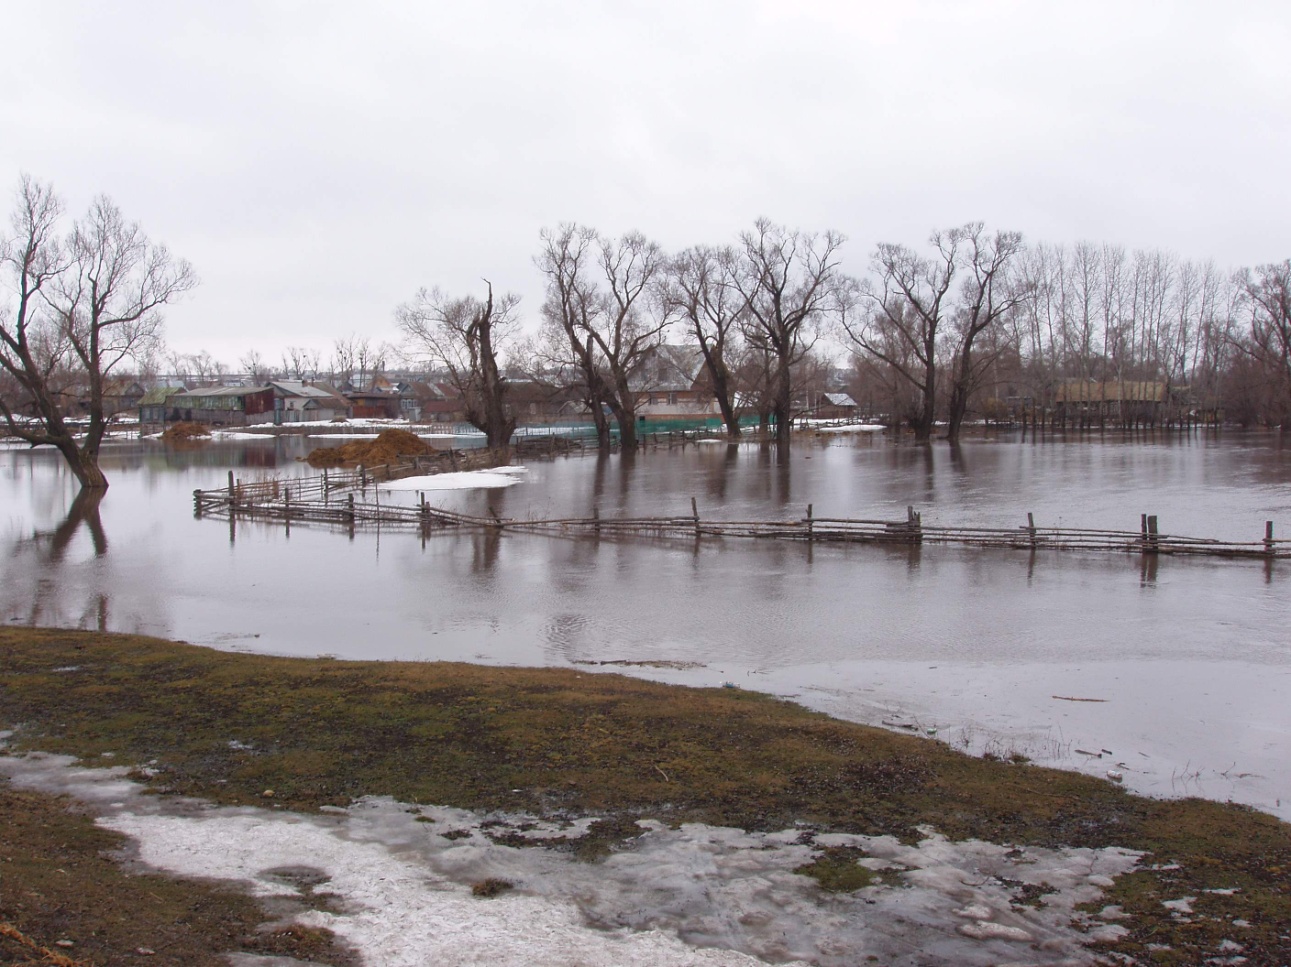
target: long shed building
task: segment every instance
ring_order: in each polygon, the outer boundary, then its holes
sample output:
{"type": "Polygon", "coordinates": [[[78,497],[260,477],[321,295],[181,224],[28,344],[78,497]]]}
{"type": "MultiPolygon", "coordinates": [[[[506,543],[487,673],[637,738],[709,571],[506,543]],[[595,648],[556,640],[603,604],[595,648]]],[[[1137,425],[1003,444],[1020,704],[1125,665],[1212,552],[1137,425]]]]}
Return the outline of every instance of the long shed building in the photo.
{"type": "Polygon", "coordinates": [[[272,422],[274,417],[274,391],[272,387],[214,387],[189,390],[168,396],[166,400],[166,416],[168,422],[193,422],[219,426],[242,426],[272,422]]]}

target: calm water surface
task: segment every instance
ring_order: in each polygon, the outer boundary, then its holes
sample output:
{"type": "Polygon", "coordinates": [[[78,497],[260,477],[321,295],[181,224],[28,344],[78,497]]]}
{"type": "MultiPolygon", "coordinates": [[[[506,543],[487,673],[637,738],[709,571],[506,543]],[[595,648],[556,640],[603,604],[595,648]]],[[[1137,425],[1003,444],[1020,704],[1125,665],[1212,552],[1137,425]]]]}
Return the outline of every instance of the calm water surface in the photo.
{"type": "MultiPolygon", "coordinates": [[[[293,439],[217,443],[176,452],[150,441],[113,445],[103,460],[112,484],[95,520],[74,514],[75,484],[53,453],[5,448],[0,454],[0,616],[11,622],[142,632],[228,648],[287,654],[557,665],[594,662],[685,662],[687,670],[630,666],[622,670],[687,684],[735,684],[782,694],[842,717],[909,728],[975,751],[1009,752],[1098,774],[1113,770],[1143,792],[1234,798],[1291,818],[1291,644],[1288,563],[1163,559],[1149,567],[1137,556],[928,548],[913,550],[729,541],[673,544],[487,535],[346,534],[305,528],[193,519],[191,492],[224,484],[229,468],[244,480],[311,472],[296,460],[315,442],[293,439]]],[[[1039,442],[1011,437],[921,449],[865,434],[800,444],[786,468],[757,446],[712,444],[622,458],[573,457],[537,463],[515,488],[430,494],[439,506],[511,517],[688,514],[693,496],[702,516],[735,519],[800,517],[809,503],[817,516],[899,518],[913,504],[927,523],[1020,526],[1032,511],[1038,524],[1136,529],[1141,512],[1158,515],[1163,532],[1255,541],[1271,519],[1279,536],[1291,536],[1291,449],[1273,435],[1039,442]]]]}

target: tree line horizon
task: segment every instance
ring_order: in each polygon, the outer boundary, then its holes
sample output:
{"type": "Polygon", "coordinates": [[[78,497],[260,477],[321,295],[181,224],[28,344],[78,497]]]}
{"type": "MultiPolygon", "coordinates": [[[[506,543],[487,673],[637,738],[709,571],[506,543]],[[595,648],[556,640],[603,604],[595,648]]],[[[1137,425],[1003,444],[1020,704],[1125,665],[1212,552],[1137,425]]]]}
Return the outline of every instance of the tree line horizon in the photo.
{"type": "MultiPolygon", "coordinates": [[[[1027,244],[1019,231],[988,230],[982,221],[933,231],[922,248],[883,242],[873,248],[865,277],[842,272],[839,255],[847,237],[835,231],[804,232],[761,218],[727,245],[697,245],[671,254],[638,231],[614,237],[573,222],[542,230],[535,262],[545,286],[538,332],[523,333],[517,312],[519,297],[482,279],[479,294],[450,294],[437,287],[423,288],[393,310],[399,346],[355,334],[334,341],[331,373],[380,372],[395,355],[435,369],[461,394],[468,421],[485,433],[490,447],[505,449],[517,422],[506,398],[510,380],[528,378],[583,400],[602,446],[610,447],[613,423],[624,448],[637,446],[637,376],[662,344],[678,338],[696,351],[730,437],[740,436],[740,417],[753,415],[786,458],[801,382],[843,351],[891,424],[909,426],[917,440],[929,441],[938,425],[953,444],[986,389],[1006,384],[1044,409],[1065,381],[1149,381],[1180,389],[1242,423],[1291,426],[1291,259],[1230,271],[1158,250],[1128,250],[1109,243],[1027,244]]],[[[198,284],[192,266],[153,243],[105,197],[96,198],[88,214],[60,233],[63,208],[50,186],[23,176],[0,256],[8,291],[0,310],[0,409],[10,433],[33,444],[58,447],[84,488],[107,487],[96,458],[110,415],[103,412],[103,386],[113,374],[158,372],[166,361],[178,376],[188,364],[210,379],[225,369],[207,354],[164,353],[161,310],[198,284]],[[76,384],[86,402],[90,425],[82,437],[66,422],[61,389],[76,384]]],[[[286,377],[316,377],[324,370],[319,350],[289,346],[279,371],[286,377]]],[[[254,380],[275,374],[254,347],[238,361],[254,380]]]]}

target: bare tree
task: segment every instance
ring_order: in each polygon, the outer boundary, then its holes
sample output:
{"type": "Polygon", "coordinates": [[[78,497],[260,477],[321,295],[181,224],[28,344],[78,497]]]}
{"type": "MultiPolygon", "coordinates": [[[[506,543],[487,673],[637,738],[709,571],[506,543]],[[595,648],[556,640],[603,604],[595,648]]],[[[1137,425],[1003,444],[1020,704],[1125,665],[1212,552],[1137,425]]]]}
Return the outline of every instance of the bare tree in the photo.
{"type": "Polygon", "coordinates": [[[702,246],[688,249],[676,256],[670,264],[667,298],[673,311],[680,315],[689,331],[699,344],[706,372],[730,439],[738,439],[740,435],[740,357],[742,328],[746,321],[746,300],[736,283],[738,256],[733,248],[718,249],[702,246]]]}
{"type": "Polygon", "coordinates": [[[260,352],[253,347],[246,352],[239,360],[239,365],[247,374],[251,382],[255,385],[261,385],[271,376],[269,368],[260,352]]]}
{"type": "Polygon", "coordinates": [[[595,255],[598,243],[597,233],[592,229],[566,223],[553,230],[544,229],[541,234],[543,249],[535,262],[546,277],[547,293],[543,307],[544,327],[544,364],[548,377],[579,391],[592,416],[600,449],[608,449],[611,444],[609,423],[605,410],[609,391],[604,370],[598,361],[594,342],[590,337],[591,320],[598,311],[601,300],[595,281],[595,255]]]}
{"type": "Polygon", "coordinates": [[[331,368],[333,380],[338,383],[348,382],[360,389],[366,388],[366,376],[372,353],[368,337],[352,333],[344,337],[340,337],[334,340],[331,368]]]}
{"type": "Polygon", "coordinates": [[[777,226],[766,219],[759,219],[752,230],[740,234],[741,265],[733,280],[747,307],[748,319],[746,337],[753,348],[764,352],[770,364],[769,398],[776,423],[776,440],[780,460],[788,458],[794,397],[792,372],[794,364],[813,347],[825,315],[846,311],[849,288],[838,267],[838,251],[845,237],[831,231],[819,236],[777,226]]]}
{"type": "Polygon", "coordinates": [[[22,398],[19,405],[29,407],[37,418],[35,423],[19,420],[9,402],[0,402],[10,433],[35,445],[53,445],[60,451],[83,488],[104,490],[108,483],[97,462],[106,424],[103,396],[106,378],[121,362],[156,350],[160,335],[162,307],[192,288],[197,280],[188,262],[172,259],[165,247],[152,244],[136,223],[126,222],[117,207],[103,196],[95,200],[86,216],[74,225],[65,241],[56,237],[61,205],[50,187],[23,177],[12,222],[13,235],[4,241],[0,260],[10,276],[15,300],[10,311],[0,318],[0,365],[20,384],[22,398]],[[53,380],[64,369],[84,380],[89,424],[79,442],[66,422],[63,401],[56,397],[53,380]]]}
{"type": "Polygon", "coordinates": [[[199,352],[189,355],[187,361],[191,372],[197,381],[207,385],[218,382],[218,376],[225,367],[221,362],[217,360],[206,350],[200,350],[199,352]]]}
{"type": "Polygon", "coordinates": [[[321,368],[321,355],[318,350],[305,347],[289,346],[283,353],[281,361],[281,368],[285,378],[300,380],[316,378],[321,368]]]}
{"type": "Polygon", "coordinates": [[[1281,426],[1284,430],[1291,426],[1291,259],[1278,263],[1266,264],[1243,272],[1239,277],[1245,309],[1249,312],[1250,324],[1249,335],[1242,345],[1246,352],[1257,364],[1267,391],[1268,420],[1281,426]]]}
{"type": "Polygon", "coordinates": [[[516,332],[515,310],[520,297],[508,293],[495,301],[491,284],[486,281],[488,292],[483,302],[471,296],[453,299],[438,289],[421,289],[411,302],[399,306],[396,313],[398,324],[416,352],[447,371],[451,382],[463,400],[467,421],[486,434],[489,449],[506,454],[517,420],[507,402],[507,383],[500,373],[497,356],[497,347],[516,332]]]}
{"type": "Polygon", "coordinates": [[[872,268],[878,279],[877,285],[867,282],[860,287],[862,311],[845,318],[844,329],[860,350],[885,364],[898,380],[905,381],[919,393],[918,413],[910,421],[917,440],[928,442],[936,419],[939,341],[949,309],[947,299],[957,270],[960,230],[933,233],[929,242],[938,250],[936,258],[925,258],[907,247],[889,243],[879,244],[872,258],[872,268]]]}
{"type": "Polygon", "coordinates": [[[666,258],[661,248],[638,232],[630,232],[616,240],[601,238],[599,264],[607,286],[597,312],[584,318],[582,323],[604,366],[609,391],[605,400],[619,425],[621,448],[633,451],[637,445],[635,377],[652,352],[663,342],[663,334],[669,323],[669,314],[662,296],[666,258]]]}
{"type": "Polygon", "coordinates": [[[961,245],[964,278],[960,302],[954,317],[955,337],[947,427],[947,438],[952,444],[958,441],[971,396],[981,385],[983,375],[994,362],[1005,342],[994,332],[1001,322],[1023,302],[1029,289],[1011,274],[1012,265],[1022,248],[1022,235],[1016,232],[997,232],[989,236],[981,222],[968,224],[957,231],[961,245]],[[984,352],[977,352],[985,336],[990,343],[984,352]]]}
{"type": "Polygon", "coordinates": [[[606,409],[612,413],[619,428],[621,447],[630,450],[637,446],[635,376],[660,343],[669,320],[661,289],[666,259],[660,247],[639,233],[628,233],[618,240],[603,238],[593,229],[566,223],[554,231],[542,231],[543,249],[536,262],[547,278],[547,298],[543,308],[548,346],[557,370],[576,375],[575,382],[591,410],[601,448],[610,446],[610,432],[606,409]]]}

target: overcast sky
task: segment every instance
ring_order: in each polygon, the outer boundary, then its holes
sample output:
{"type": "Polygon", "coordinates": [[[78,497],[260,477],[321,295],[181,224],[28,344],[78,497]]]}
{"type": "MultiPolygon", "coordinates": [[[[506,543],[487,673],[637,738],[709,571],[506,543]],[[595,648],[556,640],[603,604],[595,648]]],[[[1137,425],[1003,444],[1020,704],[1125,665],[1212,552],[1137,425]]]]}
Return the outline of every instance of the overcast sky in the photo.
{"type": "Polygon", "coordinates": [[[253,345],[274,360],[287,345],[311,345],[329,357],[333,339],[354,332],[394,341],[393,308],[425,284],[460,294],[482,291],[481,275],[523,295],[522,314],[536,323],[543,283],[533,264],[542,227],[575,220],[614,235],[637,228],[669,248],[731,241],[759,215],[799,229],[842,231],[847,269],[860,274],[880,240],[922,245],[931,230],[975,220],[1049,242],[1103,241],[1239,266],[1291,257],[1291,3],[1127,0],[891,0],[499,2],[76,2],[3,3],[0,67],[0,166],[10,198],[21,171],[53,184],[75,214],[104,192],[155,239],[193,262],[203,284],[167,313],[168,342],[182,353],[204,349],[232,364],[253,345]]]}

